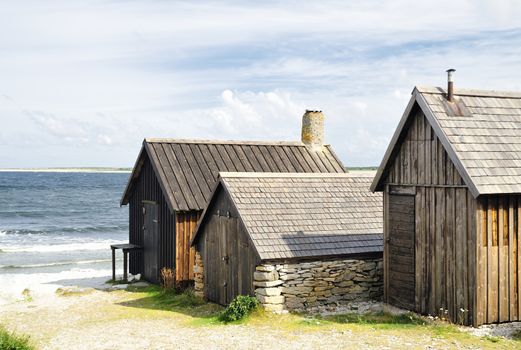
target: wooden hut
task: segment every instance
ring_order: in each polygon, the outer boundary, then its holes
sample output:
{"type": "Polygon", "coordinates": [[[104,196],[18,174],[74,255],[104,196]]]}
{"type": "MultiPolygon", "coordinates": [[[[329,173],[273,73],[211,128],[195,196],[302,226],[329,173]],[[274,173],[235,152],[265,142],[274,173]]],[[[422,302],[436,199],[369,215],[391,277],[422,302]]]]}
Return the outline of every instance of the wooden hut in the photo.
{"type": "Polygon", "coordinates": [[[373,177],[359,177],[347,174],[223,173],[209,204],[204,212],[193,241],[197,249],[196,268],[196,291],[210,300],[225,305],[238,295],[256,295],[263,305],[273,311],[306,309],[323,305],[336,305],[351,301],[367,300],[380,297],[382,292],[381,256],[382,252],[382,207],[381,196],[369,192],[369,186],[373,177]]]}
{"type": "Polygon", "coordinates": [[[121,205],[129,205],[129,240],[131,244],[143,247],[143,252],[130,253],[130,272],[134,274],[141,273],[146,280],[153,282],[159,282],[159,272],[162,267],[175,268],[177,282],[193,281],[194,250],[189,247],[197,222],[211,195],[220,171],[261,172],[322,172],[345,173],[344,167],[329,145],[323,145],[323,113],[307,111],[303,118],[302,142],[205,141],[201,140],[157,139],[145,139],[122,198],[121,205]]]}
{"type": "Polygon", "coordinates": [[[384,193],[384,232],[385,300],[389,303],[425,314],[446,317],[452,321],[476,326],[481,324],[521,320],[521,197],[521,93],[459,89],[454,91],[451,81],[448,88],[416,87],[388,148],[371,188],[384,193]]]}

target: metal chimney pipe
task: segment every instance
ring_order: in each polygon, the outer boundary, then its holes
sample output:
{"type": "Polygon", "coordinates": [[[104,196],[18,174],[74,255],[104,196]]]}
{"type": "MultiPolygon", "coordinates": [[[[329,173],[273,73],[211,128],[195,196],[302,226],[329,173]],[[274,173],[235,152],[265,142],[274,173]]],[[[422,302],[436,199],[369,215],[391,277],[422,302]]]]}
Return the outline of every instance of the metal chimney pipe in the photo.
{"type": "Polygon", "coordinates": [[[454,96],[453,77],[453,73],[457,70],[453,69],[449,69],[445,72],[447,72],[448,81],[447,96],[447,100],[450,102],[454,102],[454,96]]]}

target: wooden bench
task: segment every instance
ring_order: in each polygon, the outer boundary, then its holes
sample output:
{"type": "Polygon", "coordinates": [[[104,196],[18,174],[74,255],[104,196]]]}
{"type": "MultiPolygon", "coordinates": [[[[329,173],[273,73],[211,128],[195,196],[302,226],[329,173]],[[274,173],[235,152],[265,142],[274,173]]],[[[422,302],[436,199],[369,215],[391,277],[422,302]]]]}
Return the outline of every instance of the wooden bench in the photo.
{"type": "Polygon", "coordinates": [[[140,246],[132,244],[114,244],[110,246],[112,251],[112,280],[114,281],[116,280],[116,276],[115,272],[116,268],[115,257],[115,251],[120,248],[123,252],[123,278],[126,282],[128,277],[127,269],[128,253],[132,251],[141,251],[143,248],[140,246]]]}

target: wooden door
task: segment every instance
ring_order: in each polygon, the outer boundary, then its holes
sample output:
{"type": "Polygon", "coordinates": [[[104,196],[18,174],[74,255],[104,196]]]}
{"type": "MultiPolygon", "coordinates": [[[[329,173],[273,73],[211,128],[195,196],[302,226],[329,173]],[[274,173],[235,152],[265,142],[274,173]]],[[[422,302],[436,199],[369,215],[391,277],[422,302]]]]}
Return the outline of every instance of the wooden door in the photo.
{"type": "Polygon", "coordinates": [[[159,237],[158,230],[158,207],[157,203],[151,202],[143,202],[143,209],[144,221],[143,230],[143,243],[144,265],[143,273],[146,280],[155,283],[160,283],[159,279],[158,258],[159,254],[158,237],[159,237]]]}
{"type": "Polygon", "coordinates": [[[387,243],[388,258],[387,256],[388,270],[388,294],[387,298],[389,303],[406,309],[415,310],[415,195],[393,194],[389,194],[388,233],[387,243]]]}
{"type": "Polygon", "coordinates": [[[236,277],[236,269],[231,265],[238,263],[233,255],[233,246],[237,244],[235,240],[237,227],[237,218],[233,218],[224,216],[213,215],[207,225],[207,230],[205,246],[205,286],[207,299],[222,305],[227,305],[236,295],[238,288],[238,280],[236,277]]]}

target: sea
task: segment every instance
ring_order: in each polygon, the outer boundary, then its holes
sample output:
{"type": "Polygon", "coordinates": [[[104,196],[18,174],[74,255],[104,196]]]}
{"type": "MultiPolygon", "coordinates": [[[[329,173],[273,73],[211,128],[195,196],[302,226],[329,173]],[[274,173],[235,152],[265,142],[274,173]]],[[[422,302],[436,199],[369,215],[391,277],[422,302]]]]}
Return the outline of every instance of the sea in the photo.
{"type": "MultiPolygon", "coordinates": [[[[119,203],[130,173],[62,172],[0,172],[0,295],[5,294],[19,293],[25,289],[36,288],[36,285],[68,285],[83,284],[88,285],[90,281],[105,281],[111,277],[111,255],[110,244],[126,242],[128,238],[128,207],[120,207],[119,203]]],[[[121,257],[117,262],[121,270],[121,257]]]]}

